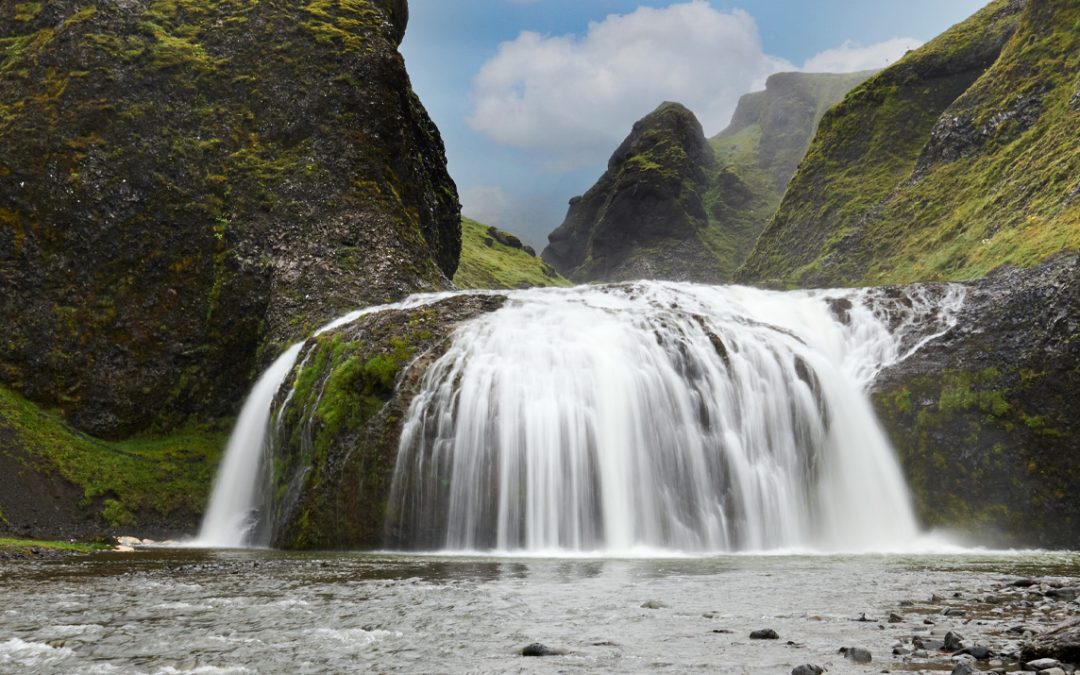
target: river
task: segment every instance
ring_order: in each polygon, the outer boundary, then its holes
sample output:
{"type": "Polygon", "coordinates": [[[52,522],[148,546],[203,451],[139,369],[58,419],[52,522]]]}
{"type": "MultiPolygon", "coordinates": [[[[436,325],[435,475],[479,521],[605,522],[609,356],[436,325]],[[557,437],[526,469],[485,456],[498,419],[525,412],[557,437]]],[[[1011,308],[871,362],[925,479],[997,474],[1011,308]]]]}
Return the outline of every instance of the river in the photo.
{"type": "Polygon", "coordinates": [[[1078,611],[1075,602],[998,611],[975,600],[1019,576],[1048,577],[1071,586],[1080,580],[1080,555],[1060,553],[823,556],[805,555],[730,555],[678,558],[505,558],[175,549],[0,563],[0,671],[47,673],[136,673],[555,672],[788,673],[799,664],[814,663],[835,674],[952,669],[945,654],[906,662],[890,654],[895,641],[918,635],[939,635],[948,628],[997,647],[1015,644],[1003,630],[1014,623],[1047,624],[1078,611]],[[874,655],[871,664],[853,664],[837,652],[843,646],[863,647],[874,655]],[[519,651],[536,641],[567,654],[527,659],[519,651]],[[777,630],[779,640],[749,640],[750,631],[765,628],[777,630]],[[966,616],[942,616],[943,607],[964,606],[966,616]],[[887,623],[890,611],[902,611],[904,622],[887,623]]]}

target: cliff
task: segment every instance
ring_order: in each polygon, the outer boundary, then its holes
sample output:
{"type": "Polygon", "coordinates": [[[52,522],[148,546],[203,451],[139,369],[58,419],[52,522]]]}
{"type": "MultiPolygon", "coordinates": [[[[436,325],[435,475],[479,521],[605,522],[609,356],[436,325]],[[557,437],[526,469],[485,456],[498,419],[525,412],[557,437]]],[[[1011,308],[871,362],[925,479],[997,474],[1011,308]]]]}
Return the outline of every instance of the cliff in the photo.
{"type": "Polygon", "coordinates": [[[977,279],[1002,264],[1030,267],[1062,250],[1080,247],[1080,102],[1080,60],[1080,6],[1069,0],[998,0],[858,87],[824,117],[808,152],[778,210],[736,278],[741,281],[788,286],[870,285],[931,280],[977,279]]]}
{"type": "Polygon", "coordinates": [[[573,199],[565,222],[551,234],[543,257],[574,281],[624,280],[642,278],[686,280],[719,283],[729,281],[778,205],[785,188],[802,157],[824,112],[870,73],[844,75],[785,73],[769,77],[765,90],[742,97],[729,127],[707,142],[693,113],[678,104],[666,103],[635,125],[631,134],[613,156],[606,173],[584,196],[573,199]]]}
{"type": "MultiPolygon", "coordinates": [[[[249,2],[57,0],[0,4],[0,345],[0,451],[3,460],[56,484],[65,496],[78,495],[88,531],[118,522],[100,514],[125,491],[85,469],[100,462],[157,467],[147,484],[176,472],[211,472],[220,447],[220,429],[236,411],[259,369],[285,345],[344,311],[450,285],[460,253],[460,210],[439,134],[413,92],[398,49],[409,13],[404,0],[351,0],[347,2],[249,2]],[[181,460],[156,463],[117,441],[138,435],[139,443],[164,439],[181,460]],[[64,445],[27,433],[20,411],[44,415],[55,435],[79,441],[64,445]],[[175,438],[188,428],[202,439],[190,454],[175,438]]],[[[0,492],[0,511],[13,515],[11,500],[40,498],[7,485],[0,492]]],[[[121,520],[152,504],[144,488],[121,520]]],[[[156,510],[169,513],[176,503],[164,499],[156,510]]]]}

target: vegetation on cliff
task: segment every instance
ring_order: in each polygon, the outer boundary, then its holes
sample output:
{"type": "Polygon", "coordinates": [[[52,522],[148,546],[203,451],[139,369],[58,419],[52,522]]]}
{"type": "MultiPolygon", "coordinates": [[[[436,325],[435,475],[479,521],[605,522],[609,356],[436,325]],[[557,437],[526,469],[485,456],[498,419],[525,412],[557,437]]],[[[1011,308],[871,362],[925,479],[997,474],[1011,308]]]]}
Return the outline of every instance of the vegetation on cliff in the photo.
{"type": "Polygon", "coordinates": [[[567,286],[571,284],[513,235],[503,232],[467,218],[462,219],[462,251],[459,266],[453,280],[459,289],[508,289],[549,286],[567,286]]]}
{"type": "Polygon", "coordinates": [[[1003,269],[971,286],[956,328],[877,378],[873,401],[897,449],[924,523],[965,532],[981,543],[1071,548],[1080,536],[1080,508],[1075,497],[1080,481],[1080,425],[1074,393],[1080,386],[1080,259],[1065,255],[1031,270],[1003,269]]]}
{"type": "Polygon", "coordinates": [[[313,340],[303,355],[290,383],[293,391],[274,436],[270,499],[263,522],[268,540],[274,545],[292,549],[378,548],[381,544],[402,422],[427,366],[449,346],[449,337],[460,322],[499,308],[505,299],[498,296],[458,296],[418,309],[377,313],[313,340]]]}
{"type": "Polygon", "coordinates": [[[827,114],[778,211],[738,276],[741,281],[798,285],[868,285],[944,279],[975,279],[1003,264],[1031,266],[1062,250],[1080,247],[1080,102],[1077,75],[1080,70],[1080,7],[1069,0],[998,0],[857,88],[827,114]]]}
{"type": "Polygon", "coordinates": [[[0,345],[0,383],[54,410],[82,430],[114,439],[151,427],[176,427],[192,416],[207,419],[232,415],[259,366],[285,343],[350,308],[449,285],[460,253],[459,206],[437,131],[413,93],[397,47],[407,13],[401,0],[330,2],[152,0],[138,3],[61,0],[0,4],[0,345]]]}
{"type": "Polygon", "coordinates": [[[28,533],[38,537],[94,539],[100,536],[121,534],[124,528],[134,528],[147,535],[174,536],[195,530],[209,493],[227,435],[226,426],[208,427],[194,425],[164,434],[148,434],[120,442],[109,442],[94,438],[71,427],[57,414],[44,411],[14,392],[0,387],[0,469],[7,480],[0,481],[0,531],[21,535],[28,533]]]}
{"type": "Polygon", "coordinates": [[[770,76],[764,91],[743,96],[729,128],[707,142],[693,113],[678,104],[666,103],[639,122],[609,163],[608,172],[582,197],[572,200],[566,220],[551,236],[543,257],[575,281],[618,280],[654,278],[717,282],[728,282],[774,211],[825,110],[870,73],[836,75],[789,73],[770,76]]]}

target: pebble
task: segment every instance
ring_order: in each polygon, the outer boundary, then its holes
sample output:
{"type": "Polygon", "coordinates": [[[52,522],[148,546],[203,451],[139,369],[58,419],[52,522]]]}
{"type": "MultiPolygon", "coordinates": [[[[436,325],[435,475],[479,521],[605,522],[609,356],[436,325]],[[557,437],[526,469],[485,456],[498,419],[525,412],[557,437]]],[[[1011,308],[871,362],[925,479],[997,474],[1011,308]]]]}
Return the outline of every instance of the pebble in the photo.
{"type": "Polygon", "coordinates": [[[759,629],[761,630],[756,630],[750,633],[749,638],[755,640],[772,640],[779,639],[778,633],[772,629],[759,629]]]}
{"type": "Polygon", "coordinates": [[[664,603],[659,601],[653,600],[648,600],[641,605],[641,608],[649,609],[654,610],[663,609],[669,607],[664,603]]]}
{"type": "Polygon", "coordinates": [[[816,665],[806,664],[798,666],[791,671],[791,675],[821,675],[825,672],[823,668],[816,665]]]}
{"type": "Polygon", "coordinates": [[[1058,667],[1061,665],[1060,661],[1050,658],[1042,658],[1036,660],[1030,661],[1026,663],[1027,668],[1036,671],[1040,671],[1047,670],[1058,667]]]}

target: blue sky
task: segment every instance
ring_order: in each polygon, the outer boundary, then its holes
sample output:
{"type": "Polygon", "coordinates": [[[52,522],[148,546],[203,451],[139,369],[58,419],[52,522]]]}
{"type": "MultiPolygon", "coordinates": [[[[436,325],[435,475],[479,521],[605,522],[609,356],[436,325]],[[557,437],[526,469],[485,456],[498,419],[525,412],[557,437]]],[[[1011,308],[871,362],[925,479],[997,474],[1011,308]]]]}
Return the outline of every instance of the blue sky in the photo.
{"type": "Polygon", "coordinates": [[[402,48],[414,87],[445,137],[452,176],[457,180],[466,214],[519,234],[541,249],[548,233],[562,222],[568,200],[586,190],[603,172],[607,159],[635,121],[667,99],[684,102],[701,118],[708,135],[722,130],[739,95],[760,87],[768,73],[788,70],[840,71],[882,66],[980,9],[983,0],[527,0],[410,0],[410,25],[402,48]]]}

